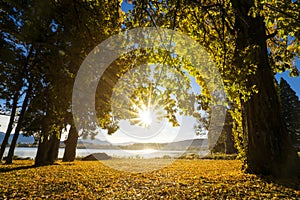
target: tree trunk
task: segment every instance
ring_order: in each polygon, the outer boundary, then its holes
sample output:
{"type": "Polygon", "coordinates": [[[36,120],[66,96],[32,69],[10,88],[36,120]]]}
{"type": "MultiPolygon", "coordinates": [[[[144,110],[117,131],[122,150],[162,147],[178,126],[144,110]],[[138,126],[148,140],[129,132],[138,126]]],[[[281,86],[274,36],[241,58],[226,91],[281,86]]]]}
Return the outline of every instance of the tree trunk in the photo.
{"type": "Polygon", "coordinates": [[[43,138],[41,137],[39,141],[39,144],[37,153],[35,161],[35,166],[39,166],[50,165],[54,163],[57,160],[58,156],[60,140],[59,139],[56,134],[51,135],[45,134],[43,138]]]}
{"type": "Polygon", "coordinates": [[[226,115],[225,122],[220,136],[219,137],[217,142],[213,148],[212,147],[212,152],[214,153],[218,152],[221,153],[232,154],[237,153],[237,150],[234,145],[234,141],[232,131],[233,125],[233,121],[230,113],[227,110],[226,115]]]}
{"type": "Polygon", "coordinates": [[[223,129],[223,130],[225,133],[225,153],[228,154],[232,154],[237,153],[237,150],[234,145],[234,141],[232,129],[233,129],[233,120],[229,111],[228,110],[226,114],[225,123],[223,129]]]}
{"type": "Polygon", "coordinates": [[[60,132],[59,135],[53,134],[50,141],[50,147],[48,153],[48,162],[49,160],[50,164],[52,164],[57,160],[59,151],[60,139],[59,140],[60,136],[60,132]]]}
{"type": "Polygon", "coordinates": [[[48,111],[43,122],[42,134],[40,137],[39,142],[38,149],[35,160],[35,166],[39,166],[50,165],[54,163],[57,160],[58,156],[59,147],[60,139],[60,131],[58,134],[52,133],[49,131],[51,116],[50,111],[48,111]]]}
{"type": "Polygon", "coordinates": [[[211,151],[211,153],[225,153],[225,132],[223,131],[222,130],[221,134],[218,139],[216,143],[213,147],[211,151]]]}
{"type": "Polygon", "coordinates": [[[14,95],[13,100],[12,109],[9,123],[7,128],[6,133],[1,145],[0,154],[0,162],[2,161],[5,150],[6,147],[8,143],[9,137],[13,129],[13,126],[16,112],[17,108],[17,105],[19,97],[19,93],[17,91],[14,95]]]}
{"type": "MultiPolygon", "coordinates": [[[[257,61],[257,68],[255,73],[246,78],[248,86],[256,85],[258,93],[252,95],[250,99],[242,103],[243,115],[243,127],[247,142],[246,147],[246,163],[245,168],[247,172],[256,174],[273,175],[279,177],[293,177],[299,174],[299,157],[293,148],[289,139],[287,130],[282,117],[277,93],[275,89],[273,72],[270,67],[268,59],[266,40],[266,31],[263,17],[258,16],[255,18],[249,15],[249,10],[254,4],[253,0],[233,0],[232,3],[236,13],[236,19],[235,30],[237,31],[236,48],[237,54],[245,49],[249,45],[256,45],[259,47],[252,60],[257,61]]],[[[236,67],[243,67],[242,58],[237,55],[236,67]]]]}
{"type": "Polygon", "coordinates": [[[227,133],[226,137],[225,146],[225,154],[233,154],[237,153],[237,150],[234,145],[234,141],[232,133],[232,131],[230,132],[225,132],[227,133]]]}
{"type": "Polygon", "coordinates": [[[76,156],[76,150],[78,138],[78,134],[75,126],[73,125],[72,125],[69,131],[68,139],[65,141],[66,145],[64,154],[63,159],[64,162],[73,162],[75,160],[76,156]]]}
{"type": "Polygon", "coordinates": [[[13,159],[14,152],[19,135],[22,125],[22,124],[29,101],[29,97],[31,93],[31,86],[29,86],[26,93],[24,100],[22,104],[22,106],[20,114],[17,125],[9,150],[8,155],[6,160],[6,164],[11,164],[13,159]]]}
{"type": "Polygon", "coordinates": [[[51,163],[47,163],[47,157],[45,152],[49,152],[48,151],[50,144],[49,143],[48,133],[47,135],[44,131],[43,136],[40,137],[38,147],[37,154],[35,160],[35,166],[41,166],[46,165],[51,163]]]}

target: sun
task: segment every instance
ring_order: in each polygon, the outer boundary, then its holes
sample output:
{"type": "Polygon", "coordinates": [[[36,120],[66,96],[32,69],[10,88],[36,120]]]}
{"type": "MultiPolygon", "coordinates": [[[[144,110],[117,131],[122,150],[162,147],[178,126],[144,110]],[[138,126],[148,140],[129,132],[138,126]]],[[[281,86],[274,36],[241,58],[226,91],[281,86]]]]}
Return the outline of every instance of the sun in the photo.
{"type": "Polygon", "coordinates": [[[139,109],[138,113],[139,119],[140,121],[142,126],[145,127],[149,127],[151,125],[152,121],[152,114],[150,110],[151,109],[139,109]]]}
{"type": "Polygon", "coordinates": [[[163,106],[165,105],[160,105],[161,103],[159,98],[152,98],[152,88],[151,86],[147,95],[146,98],[142,97],[135,97],[135,99],[129,99],[130,101],[131,106],[132,110],[128,111],[132,117],[129,118],[130,123],[133,125],[139,126],[143,128],[147,128],[150,129],[151,127],[156,125],[165,115],[163,111],[163,106]]]}

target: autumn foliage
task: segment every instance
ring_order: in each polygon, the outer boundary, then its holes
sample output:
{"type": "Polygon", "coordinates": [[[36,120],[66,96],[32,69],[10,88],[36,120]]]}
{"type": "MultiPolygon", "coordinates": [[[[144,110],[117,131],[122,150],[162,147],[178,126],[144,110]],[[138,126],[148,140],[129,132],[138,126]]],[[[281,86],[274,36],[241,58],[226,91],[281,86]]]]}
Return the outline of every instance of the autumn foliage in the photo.
{"type": "MultiPolygon", "coordinates": [[[[288,185],[284,186],[271,180],[263,179],[256,175],[244,174],[241,169],[242,163],[236,160],[177,160],[171,165],[159,170],[148,173],[132,173],[115,170],[106,166],[106,161],[101,162],[95,161],[76,161],[73,163],[63,163],[59,162],[55,165],[36,168],[31,168],[32,161],[17,161],[12,165],[4,165],[0,166],[0,199],[42,199],[46,198],[53,199],[231,199],[235,198],[240,199],[297,199],[300,195],[300,182],[287,181],[288,185]]],[[[147,165],[149,162],[154,165],[157,160],[147,160],[135,159],[138,164],[142,162],[147,165]]],[[[128,160],[124,159],[119,159],[119,165],[126,165],[128,160]]]]}

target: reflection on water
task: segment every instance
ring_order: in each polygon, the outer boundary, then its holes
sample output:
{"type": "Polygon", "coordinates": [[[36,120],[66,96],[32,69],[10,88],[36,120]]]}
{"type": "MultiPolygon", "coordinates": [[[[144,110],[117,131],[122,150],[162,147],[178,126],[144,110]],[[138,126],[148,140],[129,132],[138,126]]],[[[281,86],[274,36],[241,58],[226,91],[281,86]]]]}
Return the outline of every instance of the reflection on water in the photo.
{"type": "MultiPolygon", "coordinates": [[[[156,150],[152,149],[136,150],[130,150],[108,149],[77,149],[76,154],[77,157],[84,157],[93,153],[96,153],[103,152],[113,157],[120,157],[141,158],[153,158],[166,156],[177,157],[183,154],[184,152],[185,151],[167,150],[156,150]]],[[[15,150],[15,155],[19,157],[29,157],[33,159],[35,158],[37,150],[37,148],[31,147],[32,148],[21,147],[17,147],[15,150]]],[[[64,152],[64,148],[60,148],[58,157],[62,159],[64,152]]],[[[9,149],[7,148],[6,147],[5,155],[7,154],[9,149]]]]}
{"type": "Polygon", "coordinates": [[[143,154],[147,154],[156,152],[159,150],[151,149],[144,149],[142,150],[141,150],[143,154]]]}

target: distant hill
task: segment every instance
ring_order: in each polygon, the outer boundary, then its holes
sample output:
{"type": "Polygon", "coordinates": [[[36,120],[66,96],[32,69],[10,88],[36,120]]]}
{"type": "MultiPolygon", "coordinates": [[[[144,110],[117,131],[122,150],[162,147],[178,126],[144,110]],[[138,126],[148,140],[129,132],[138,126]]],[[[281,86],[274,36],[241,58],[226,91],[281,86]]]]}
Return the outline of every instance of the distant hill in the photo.
{"type": "MultiPolygon", "coordinates": [[[[17,141],[17,144],[33,144],[34,142],[34,138],[35,137],[31,136],[28,137],[21,134],[20,134],[17,141]]],[[[5,133],[1,132],[0,133],[0,142],[2,145],[2,142],[5,136],[5,133]]],[[[9,138],[9,143],[11,143],[12,139],[14,134],[11,134],[9,138]]]]}
{"type": "Polygon", "coordinates": [[[78,140],[78,144],[84,144],[88,145],[86,144],[93,145],[111,145],[109,142],[100,140],[101,139],[94,138],[96,139],[89,139],[91,138],[85,139],[83,139],[79,138],[78,140]]]}
{"type": "MultiPolygon", "coordinates": [[[[185,140],[176,142],[164,143],[128,143],[112,144],[107,141],[104,141],[96,138],[94,139],[85,139],[79,138],[77,147],[80,148],[92,148],[111,149],[115,148],[128,149],[139,149],[152,148],[154,149],[159,148],[157,149],[163,148],[173,150],[175,150],[186,149],[188,146],[190,150],[191,149],[206,148],[207,146],[207,139],[203,139],[185,140]]],[[[34,142],[34,138],[35,137],[31,136],[28,137],[21,134],[20,134],[18,139],[17,144],[22,144],[26,145],[35,143],[34,142]]],[[[6,133],[0,132],[0,144],[1,144],[4,138],[5,134],[6,133]]],[[[13,137],[13,133],[9,139],[9,143],[11,143],[13,137]]],[[[63,142],[61,142],[61,147],[65,146],[63,142]]]]}
{"type": "Polygon", "coordinates": [[[132,150],[137,149],[135,150],[144,149],[148,149],[146,148],[155,149],[159,149],[178,150],[184,150],[188,148],[189,149],[203,149],[207,148],[208,142],[207,144],[207,139],[191,139],[189,140],[185,140],[176,142],[164,143],[135,143],[130,145],[126,145],[118,146],[122,149],[127,149],[132,150]]]}
{"type": "Polygon", "coordinates": [[[202,146],[205,147],[207,146],[207,139],[196,139],[192,140],[192,139],[190,140],[185,140],[176,142],[168,143],[167,144],[168,147],[171,148],[180,148],[178,149],[187,147],[194,148],[198,148],[202,146]]]}

